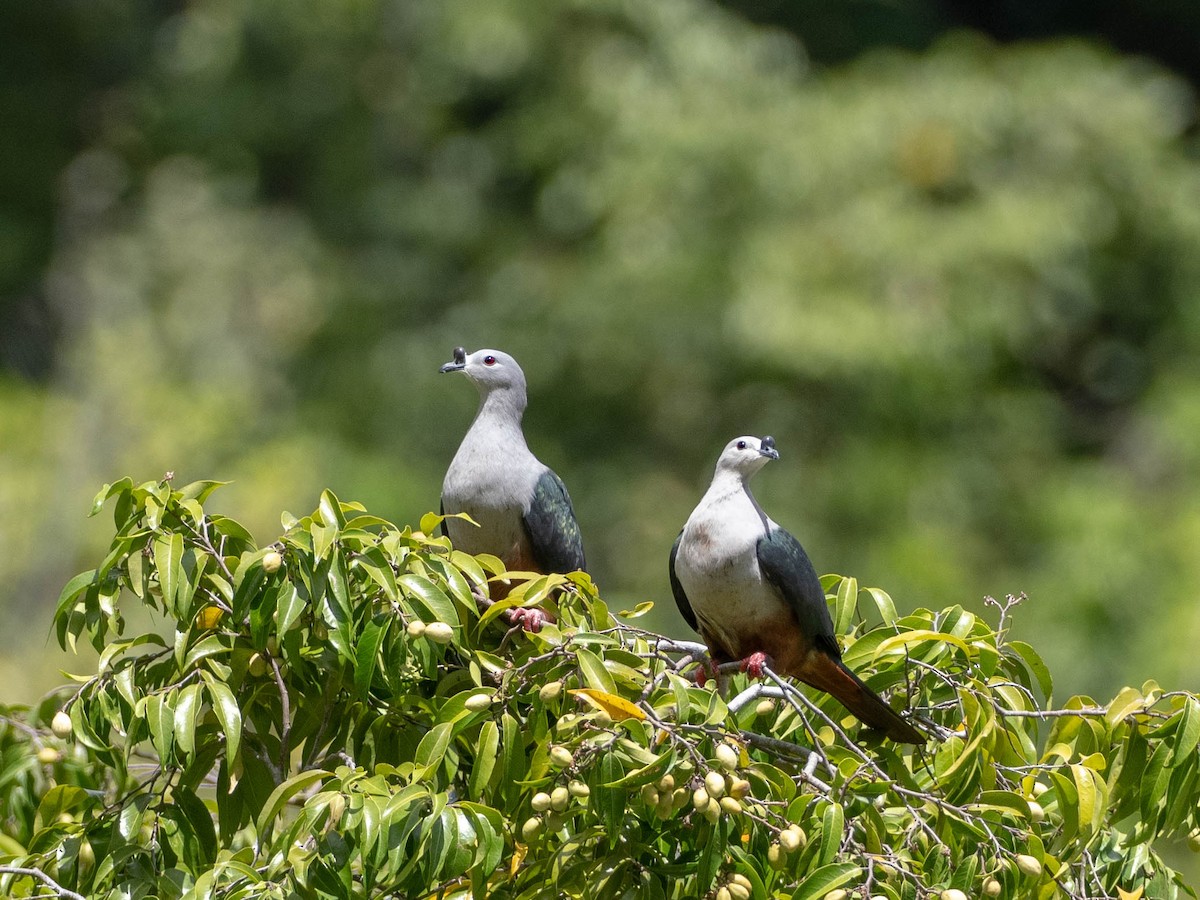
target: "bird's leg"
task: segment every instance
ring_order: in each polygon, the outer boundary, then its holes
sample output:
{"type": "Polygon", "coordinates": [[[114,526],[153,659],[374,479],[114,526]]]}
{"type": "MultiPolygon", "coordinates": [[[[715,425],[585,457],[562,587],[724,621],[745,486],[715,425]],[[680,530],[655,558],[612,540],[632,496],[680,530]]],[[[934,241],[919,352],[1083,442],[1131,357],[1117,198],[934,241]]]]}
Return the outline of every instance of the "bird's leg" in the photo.
{"type": "Polygon", "coordinates": [[[743,659],[740,664],[740,670],[748,674],[751,679],[761,679],[766,677],[766,670],[772,666],[772,661],[766,654],[756,651],[743,659]]]}
{"type": "Polygon", "coordinates": [[[704,688],[710,676],[715,679],[719,679],[720,674],[717,662],[710,656],[706,656],[704,660],[700,662],[695,674],[695,680],[698,687],[704,688]]]}

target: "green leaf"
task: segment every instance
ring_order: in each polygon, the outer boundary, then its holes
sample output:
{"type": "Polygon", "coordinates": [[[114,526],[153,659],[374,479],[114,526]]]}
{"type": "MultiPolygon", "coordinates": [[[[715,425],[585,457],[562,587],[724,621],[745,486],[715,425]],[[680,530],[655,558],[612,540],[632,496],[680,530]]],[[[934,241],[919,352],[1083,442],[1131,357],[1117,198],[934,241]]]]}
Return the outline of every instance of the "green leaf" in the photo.
{"type": "Polygon", "coordinates": [[[356,648],[355,685],[359,697],[365,699],[368,695],[377,665],[379,648],[395,618],[379,616],[367,623],[360,637],[356,648]]]}
{"type": "Polygon", "coordinates": [[[864,589],[871,597],[875,604],[885,625],[890,626],[894,625],[898,617],[894,604],[889,594],[878,588],[871,588],[864,589]]]}
{"type": "Polygon", "coordinates": [[[476,744],[474,761],[468,783],[468,796],[474,799],[481,799],[497,765],[500,731],[495,721],[489,719],[483,723],[476,744]]]}
{"type": "Polygon", "coordinates": [[[195,734],[196,722],[200,706],[201,684],[191,684],[180,690],[174,712],[174,719],[173,723],[176,744],[182,754],[189,756],[195,751],[195,734]]]}
{"type": "Polygon", "coordinates": [[[223,681],[204,671],[202,675],[206,683],[213,709],[224,730],[227,757],[231,762],[237,759],[240,749],[242,726],[242,717],[240,708],[229,686],[223,681]]]}
{"type": "Polygon", "coordinates": [[[1174,765],[1180,765],[1191,756],[1200,742],[1200,704],[1194,696],[1189,696],[1185,701],[1184,706],[1180,714],[1181,719],[1174,748],[1174,765]]]}
{"type": "Polygon", "coordinates": [[[818,900],[835,889],[856,881],[862,875],[862,868],[851,863],[843,862],[821,866],[806,877],[792,894],[792,900],[818,900]]]}
{"type": "Polygon", "coordinates": [[[576,658],[581,671],[584,684],[588,687],[611,694],[617,694],[616,684],[601,660],[595,653],[580,647],[576,652],[576,658]]]}
{"type": "Polygon", "coordinates": [[[268,832],[269,826],[286,805],[290,799],[311,786],[333,776],[333,774],[324,770],[314,769],[301,772],[278,785],[268,797],[256,821],[256,828],[261,840],[268,832]]]}
{"type": "Polygon", "coordinates": [[[1014,640],[1007,642],[1007,647],[1015,651],[1036,679],[1041,690],[1048,704],[1052,695],[1053,683],[1050,671],[1038,653],[1028,643],[1014,640]]]}
{"type": "Polygon", "coordinates": [[[153,543],[153,551],[155,563],[158,573],[163,605],[167,611],[174,614],[176,610],[176,597],[182,577],[181,565],[184,548],[182,535],[172,532],[155,539],[153,543]]]}
{"type": "Polygon", "coordinates": [[[427,621],[437,620],[455,626],[462,624],[453,601],[436,585],[424,576],[413,574],[406,574],[399,577],[398,581],[405,595],[416,602],[425,614],[423,618],[427,621]]]}
{"type": "Polygon", "coordinates": [[[425,779],[440,766],[452,738],[453,728],[452,723],[444,722],[436,725],[423,737],[418,746],[414,756],[414,780],[420,781],[425,779]]]}
{"type": "Polygon", "coordinates": [[[857,608],[858,586],[857,579],[852,577],[843,577],[839,584],[835,600],[835,634],[844,634],[849,632],[852,626],[854,614],[857,608]]]}
{"type": "Polygon", "coordinates": [[[159,693],[148,695],[145,699],[146,703],[145,710],[153,745],[159,757],[164,761],[170,760],[174,742],[174,721],[173,690],[167,694],[159,693]]]}
{"type": "Polygon", "coordinates": [[[67,650],[66,635],[70,621],[69,613],[75,606],[78,596],[94,583],[96,570],[92,569],[78,574],[69,581],[60,594],[55,614],[58,641],[61,649],[67,650]]]}
{"type": "Polygon", "coordinates": [[[844,813],[840,804],[832,802],[826,806],[822,818],[821,847],[818,859],[822,866],[832,861],[840,850],[844,825],[844,813]]]}

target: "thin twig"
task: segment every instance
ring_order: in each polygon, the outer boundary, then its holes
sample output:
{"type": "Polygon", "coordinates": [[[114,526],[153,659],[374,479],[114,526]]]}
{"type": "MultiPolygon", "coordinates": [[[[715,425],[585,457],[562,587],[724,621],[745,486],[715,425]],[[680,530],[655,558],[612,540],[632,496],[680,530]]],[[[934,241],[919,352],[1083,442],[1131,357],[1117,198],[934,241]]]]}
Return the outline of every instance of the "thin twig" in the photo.
{"type": "Polygon", "coordinates": [[[88,900],[84,896],[64,887],[40,869],[6,865],[0,865],[0,874],[8,874],[33,878],[39,880],[48,887],[56,892],[58,896],[67,900],[88,900]]]}

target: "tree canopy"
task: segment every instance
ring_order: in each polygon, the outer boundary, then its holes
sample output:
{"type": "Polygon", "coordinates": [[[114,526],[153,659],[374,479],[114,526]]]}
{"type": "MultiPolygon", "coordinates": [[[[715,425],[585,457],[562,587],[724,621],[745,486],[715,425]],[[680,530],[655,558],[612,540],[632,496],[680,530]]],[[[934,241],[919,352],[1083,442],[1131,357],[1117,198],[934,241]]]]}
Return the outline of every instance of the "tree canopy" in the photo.
{"type": "Polygon", "coordinates": [[[1080,695],[1055,703],[1050,672],[1033,647],[1009,636],[1018,597],[991,602],[987,619],[958,607],[900,610],[885,592],[840,575],[823,578],[849,665],[910,709],[931,740],[921,749],[874,738],[831,699],[773,677],[752,685],[736,674],[724,696],[690,677],[704,648],[636,627],[643,608],[613,614],[585,573],[546,576],[506,572],[495,558],[466,556],[435,535],[440,516],[401,528],[325,491],[311,515],[283,515],[283,535],[260,548],[242,524],[207,509],[218,483],[121,482],[102,488],[94,507],[114,515],[112,545],[100,562],[65,585],[54,619],[62,644],[92,643],[98,666],[29,709],[7,708],[0,720],[0,807],[4,812],[0,882],[7,895],[112,898],[542,897],[783,898],[889,897],[1174,898],[1180,878],[1156,853],[1159,840],[1198,827],[1200,701],[1148,682],[1101,704],[1080,695]],[[507,613],[519,604],[543,606],[556,619],[534,634],[510,625],[507,613]],[[506,600],[491,602],[487,584],[501,578],[515,585],[506,600]]]}

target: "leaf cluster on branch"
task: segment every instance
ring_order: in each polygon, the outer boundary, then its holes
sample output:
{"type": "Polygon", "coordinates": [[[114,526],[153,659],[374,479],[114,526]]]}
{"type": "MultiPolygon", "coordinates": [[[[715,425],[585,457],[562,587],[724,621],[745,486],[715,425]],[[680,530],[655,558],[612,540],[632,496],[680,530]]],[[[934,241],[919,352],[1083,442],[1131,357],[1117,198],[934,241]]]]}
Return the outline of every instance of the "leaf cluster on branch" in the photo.
{"type": "Polygon", "coordinates": [[[97,669],[28,709],[6,709],[0,727],[0,892],[16,897],[83,894],[91,898],[482,897],[808,898],[887,897],[1173,898],[1187,888],[1154,850],[1158,839],[1197,828],[1200,703],[1189,693],[1127,688],[1107,705],[1079,696],[1053,707],[1051,676],[1032,646],[1007,638],[1014,597],[996,604],[997,627],[958,607],[899,615],[887,594],[838,575],[823,579],[849,663],[874,689],[901,696],[932,737],[926,748],[901,747],[867,732],[833,700],[773,675],[753,685],[734,672],[724,694],[695,683],[702,645],[663,637],[630,624],[645,607],[613,615],[588,576],[505,572],[496,558],[463,555],[435,533],[440,516],[403,529],[325,491],[313,514],[285,518],[282,538],[262,548],[239,523],[203,508],[217,484],[123,481],[102,489],[94,510],[112,502],[116,532],[108,556],[65,586],[54,620],[60,642],[90,641],[99,653],[97,669]],[[536,634],[511,621],[516,606],[540,606],[554,617],[536,634]],[[512,583],[506,600],[491,602],[487,585],[500,578],[512,583]]]}

